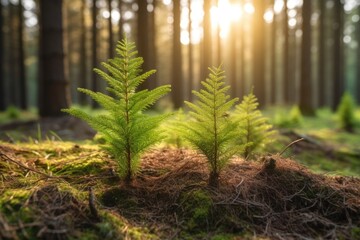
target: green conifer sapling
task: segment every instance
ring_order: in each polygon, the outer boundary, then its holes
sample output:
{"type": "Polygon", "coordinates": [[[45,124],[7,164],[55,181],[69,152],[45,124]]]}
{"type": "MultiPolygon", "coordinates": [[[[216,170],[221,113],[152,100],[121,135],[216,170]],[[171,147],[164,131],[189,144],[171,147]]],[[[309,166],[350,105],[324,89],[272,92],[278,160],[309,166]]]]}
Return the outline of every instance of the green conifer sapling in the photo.
{"type": "Polygon", "coordinates": [[[355,104],[353,99],[351,95],[347,92],[342,96],[342,97],[341,101],[338,107],[337,112],[338,118],[342,129],[343,129],[349,132],[353,132],[355,125],[355,104]]]}
{"type": "Polygon", "coordinates": [[[261,112],[257,108],[259,104],[255,95],[251,92],[251,93],[244,97],[241,103],[237,105],[234,114],[234,118],[238,124],[237,144],[243,145],[245,148],[243,154],[244,159],[248,159],[255,150],[262,146],[271,141],[271,136],[275,133],[272,129],[271,125],[267,123],[267,119],[262,116],[261,112]]]}
{"type": "Polygon", "coordinates": [[[183,125],[183,130],[184,138],[197,148],[201,153],[205,155],[209,163],[210,169],[209,185],[216,187],[218,184],[218,178],[220,172],[232,156],[237,153],[238,150],[231,143],[233,142],[236,132],[236,125],[226,117],[227,113],[238,100],[237,98],[229,100],[230,96],[226,94],[230,87],[231,86],[225,86],[224,79],[224,72],[220,67],[216,68],[209,68],[210,72],[209,76],[206,80],[201,82],[203,88],[199,91],[191,91],[197,98],[197,102],[193,103],[185,101],[185,103],[191,110],[189,113],[192,118],[190,121],[183,125]]]}
{"type": "Polygon", "coordinates": [[[149,116],[143,112],[160,98],[170,92],[170,86],[166,85],[158,87],[152,90],[147,90],[136,91],[139,85],[155,72],[155,69],[141,74],[141,67],[143,59],[137,56],[137,51],[134,43],[124,39],[118,43],[116,49],[117,57],[101,64],[109,73],[98,69],[93,70],[97,73],[108,83],[107,91],[112,95],[106,95],[102,93],[80,88],[79,91],[88,95],[107,111],[106,113],[93,116],[79,109],[73,108],[63,110],[87,122],[105,138],[106,142],[104,148],[114,157],[118,164],[120,176],[129,184],[132,179],[133,174],[138,170],[141,154],[152,145],[158,142],[162,137],[157,127],[166,115],[149,116]]]}

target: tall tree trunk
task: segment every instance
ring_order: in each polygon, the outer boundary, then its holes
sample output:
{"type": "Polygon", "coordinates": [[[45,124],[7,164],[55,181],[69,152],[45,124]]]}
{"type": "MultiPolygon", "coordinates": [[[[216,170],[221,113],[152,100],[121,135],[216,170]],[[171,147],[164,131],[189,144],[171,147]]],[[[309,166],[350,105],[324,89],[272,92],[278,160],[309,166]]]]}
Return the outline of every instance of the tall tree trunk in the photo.
{"type": "Polygon", "coordinates": [[[205,80],[208,73],[208,67],[211,67],[212,63],[212,55],[211,34],[211,15],[210,17],[211,1],[209,0],[205,1],[204,2],[204,7],[203,5],[204,10],[203,27],[203,39],[201,53],[202,51],[202,62],[200,71],[201,75],[201,80],[205,80]]]}
{"type": "Polygon", "coordinates": [[[181,10],[180,1],[173,1],[173,43],[172,76],[172,98],[174,106],[176,109],[181,107],[183,103],[183,93],[182,72],[182,58],[181,51],[180,32],[181,34],[180,24],[181,10]]]}
{"type": "Polygon", "coordinates": [[[18,96],[19,94],[19,90],[18,92],[19,87],[18,80],[19,76],[19,72],[18,68],[19,64],[18,57],[18,51],[19,49],[17,45],[17,33],[19,33],[15,30],[18,28],[18,17],[16,13],[16,6],[11,3],[9,3],[9,26],[10,24],[9,33],[9,39],[10,37],[9,46],[9,81],[10,79],[9,86],[9,97],[10,95],[9,101],[9,105],[18,106],[19,106],[18,96]]]}
{"type": "Polygon", "coordinates": [[[18,28],[18,37],[19,57],[19,85],[20,95],[19,93],[20,101],[20,105],[21,109],[25,110],[28,106],[27,101],[27,88],[26,73],[25,60],[24,39],[24,33],[23,28],[24,24],[23,9],[23,0],[19,0],[18,11],[18,19],[19,23],[18,28]]]}
{"type": "MultiPolygon", "coordinates": [[[[277,88],[276,69],[276,59],[277,61],[276,55],[277,51],[276,50],[276,37],[277,25],[276,21],[277,21],[275,12],[274,12],[273,17],[273,19],[271,31],[271,40],[270,55],[271,63],[270,72],[271,77],[270,84],[271,92],[270,103],[275,105],[277,98],[276,99],[277,94],[277,88]]],[[[272,1],[273,11],[275,11],[274,10],[275,0],[272,1]]]]}
{"type": "MultiPolygon", "coordinates": [[[[97,7],[97,0],[92,0],[92,47],[91,45],[92,53],[92,69],[97,67],[97,21],[98,10],[97,7]]],[[[96,92],[96,90],[97,92],[99,87],[98,86],[97,75],[93,70],[92,72],[92,90],[96,92]]],[[[98,106],[98,104],[94,101],[92,99],[92,107],[97,108],[98,106]]]]}
{"type": "MultiPolygon", "coordinates": [[[[87,67],[87,59],[86,50],[87,44],[86,35],[85,14],[86,4],[86,0],[81,0],[81,5],[80,14],[81,14],[80,18],[80,22],[81,30],[80,28],[81,33],[80,40],[81,41],[80,48],[80,61],[79,82],[79,87],[84,88],[88,88],[87,83],[87,73],[86,75],[87,67]]],[[[88,97],[84,94],[78,94],[79,99],[79,103],[82,105],[86,105],[87,103],[88,97]]]]}
{"type": "Polygon", "coordinates": [[[108,38],[109,46],[109,58],[113,58],[114,56],[114,46],[113,33],[112,16],[112,8],[111,3],[112,5],[112,0],[109,0],[107,1],[109,14],[108,24],[108,28],[109,40],[108,38]]]}
{"type": "Polygon", "coordinates": [[[283,32],[284,36],[283,59],[283,76],[284,96],[284,100],[286,104],[290,104],[291,95],[290,88],[290,84],[295,84],[293,79],[292,82],[289,77],[289,34],[288,15],[287,0],[285,0],[284,3],[284,25],[283,32]]]}
{"type": "Polygon", "coordinates": [[[318,41],[319,52],[318,67],[319,65],[318,74],[318,101],[319,107],[321,107],[325,106],[326,102],[326,91],[325,70],[325,46],[326,42],[325,33],[325,21],[326,5],[326,1],[319,1],[320,7],[319,32],[319,43],[318,41]]]}
{"type": "Polygon", "coordinates": [[[118,25],[118,32],[119,38],[120,40],[124,38],[125,36],[124,37],[123,26],[123,12],[122,10],[123,2],[122,0],[118,0],[118,6],[120,15],[118,25]]]}
{"type": "Polygon", "coordinates": [[[264,40],[265,34],[265,30],[264,21],[263,17],[265,9],[265,2],[262,0],[254,0],[255,12],[253,16],[253,45],[252,43],[253,49],[253,77],[254,93],[258,99],[260,107],[264,106],[266,98],[265,93],[266,93],[265,88],[265,74],[264,76],[265,68],[265,38],[264,40]]]}
{"type": "MultiPolygon", "coordinates": [[[[244,24],[240,24],[239,35],[240,33],[240,42],[239,57],[241,66],[239,70],[239,87],[238,92],[240,97],[242,97],[245,93],[246,81],[245,66],[246,68],[245,59],[245,50],[246,46],[245,37],[245,31],[244,24]]],[[[241,0],[240,3],[242,5],[244,4],[244,0],[241,0]]]]}
{"type": "MultiPolygon", "coordinates": [[[[145,71],[151,70],[150,66],[149,51],[149,22],[148,24],[149,18],[149,14],[147,8],[147,4],[148,6],[147,0],[137,0],[138,7],[137,18],[137,40],[136,38],[137,47],[139,54],[143,59],[144,60],[143,69],[145,71]]],[[[139,89],[150,89],[151,87],[151,83],[153,79],[153,75],[148,82],[146,81],[142,83],[139,87],[139,89]]]]}
{"type": "Polygon", "coordinates": [[[3,6],[1,0],[0,3],[0,111],[1,111],[5,110],[6,106],[5,105],[5,77],[4,70],[5,72],[4,65],[4,53],[5,55],[4,46],[4,36],[3,27],[4,23],[3,18],[3,6]]]}
{"type": "Polygon", "coordinates": [[[62,16],[62,0],[40,0],[40,60],[39,65],[40,69],[39,96],[39,113],[41,117],[58,116],[63,114],[60,110],[63,108],[68,108],[70,103],[69,89],[68,82],[65,76],[64,65],[63,29],[62,16]]]}
{"type": "MultiPolygon", "coordinates": [[[[156,69],[157,67],[157,62],[156,41],[156,26],[155,17],[156,1],[153,1],[152,5],[153,7],[152,11],[148,12],[149,16],[148,15],[149,21],[149,39],[148,43],[149,47],[149,57],[147,65],[150,69],[156,69]]],[[[151,75],[153,76],[150,76],[148,85],[150,89],[153,89],[157,87],[156,75],[151,75]]]]}
{"type": "Polygon", "coordinates": [[[193,54],[192,35],[192,22],[191,15],[192,11],[191,6],[191,0],[188,0],[188,13],[189,11],[188,20],[189,24],[188,26],[189,36],[188,55],[188,67],[189,65],[188,74],[188,95],[189,101],[192,101],[192,97],[193,83],[194,79],[193,78],[193,54]]]}
{"type": "Polygon", "coordinates": [[[333,73],[333,96],[332,109],[335,110],[340,102],[340,100],[344,91],[344,84],[343,59],[344,61],[343,54],[343,43],[342,45],[343,37],[343,5],[340,0],[335,0],[334,13],[334,33],[333,31],[334,37],[333,56],[334,60],[333,73]]]}
{"type": "MultiPolygon", "coordinates": [[[[359,68],[360,64],[360,24],[357,24],[357,44],[358,42],[357,51],[357,74],[356,78],[357,88],[357,101],[360,106],[360,66],[359,68]]],[[[358,6],[358,14],[360,17],[360,6],[358,6]]]]}
{"type": "Polygon", "coordinates": [[[235,23],[232,23],[230,27],[231,27],[229,38],[230,44],[229,42],[230,50],[230,67],[231,75],[230,73],[231,81],[230,79],[231,89],[231,96],[233,97],[237,97],[238,95],[238,87],[241,87],[241,84],[242,79],[240,79],[241,81],[238,81],[237,74],[237,59],[238,55],[237,50],[237,31],[237,27],[235,23]]]}
{"type": "Polygon", "coordinates": [[[314,111],[312,102],[313,98],[311,82],[311,22],[310,24],[311,18],[311,0],[303,0],[302,23],[302,38],[301,61],[301,70],[300,93],[300,101],[299,106],[303,114],[308,115],[313,115],[314,111]]]}

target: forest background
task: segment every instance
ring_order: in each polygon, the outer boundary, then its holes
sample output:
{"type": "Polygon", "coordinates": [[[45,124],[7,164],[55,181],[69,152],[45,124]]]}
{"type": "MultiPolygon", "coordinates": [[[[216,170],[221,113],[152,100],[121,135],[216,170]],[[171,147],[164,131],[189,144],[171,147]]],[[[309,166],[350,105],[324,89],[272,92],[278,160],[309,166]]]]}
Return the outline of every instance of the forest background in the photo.
{"type": "Polygon", "coordinates": [[[163,0],[38,0],[1,0],[0,41],[0,111],[12,106],[24,109],[39,107],[40,116],[53,116],[61,114],[60,109],[68,106],[72,103],[95,106],[89,99],[76,91],[77,87],[83,87],[98,91],[104,91],[105,87],[92,70],[105,60],[114,57],[116,42],[124,36],[136,42],[140,55],[145,59],[144,70],[157,69],[157,74],[142,88],[152,88],[164,84],[171,84],[173,89],[169,98],[160,103],[160,108],[180,108],[185,100],[191,100],[191,90],[199,88],[199,82],[205,79],[208,66],[223,64],[231,90],[232,97],[241,97],[253,87],[261,107],[273,105],[299,105],[304,114],[312,114],[317,107],[329,107],[335,109],[345,91],[350,92],[360,103],[360,0],[354,0],[207,0],[183,0],[179,1],[163,0]]]}

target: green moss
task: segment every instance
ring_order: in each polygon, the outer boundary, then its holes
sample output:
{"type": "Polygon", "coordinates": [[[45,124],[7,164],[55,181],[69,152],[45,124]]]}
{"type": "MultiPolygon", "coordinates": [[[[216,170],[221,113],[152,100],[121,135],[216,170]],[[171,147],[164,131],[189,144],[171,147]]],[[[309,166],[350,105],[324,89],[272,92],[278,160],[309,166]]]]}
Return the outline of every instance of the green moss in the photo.
{"type": "Polygon", "coordinates": [[[148,240],[155,239],[159,239],[158,237],[150,233],[149,233],[148,229],[135,227],[132,226],[126,222],[119,216],[106,211],[101,211],[100,213],[102,220],[102,222],[98,224],[99,230],[100,235],[105,239],[131,239],[135,240],[150,239],[148,240]]]}
{"type": "Polygon", "coordinates": [[[187,220],[187,228],[191,231],[203,230],[207,228],[211,219],[211,215],[213,203],[212,199],[208,192],[204,190],[199,189],[184,193],[181,198],[181,205],[184,211],[184,216],[187,220]]]}
{"type": "Polygon", "coordinates": [[[8,190],[1,194],[0,203],[0,209],[4,211],[8,211],[10,212],[14,211],[18,211],[23,205],[30,195],[30,191],[25,189],[8,189],[8,190]]]}

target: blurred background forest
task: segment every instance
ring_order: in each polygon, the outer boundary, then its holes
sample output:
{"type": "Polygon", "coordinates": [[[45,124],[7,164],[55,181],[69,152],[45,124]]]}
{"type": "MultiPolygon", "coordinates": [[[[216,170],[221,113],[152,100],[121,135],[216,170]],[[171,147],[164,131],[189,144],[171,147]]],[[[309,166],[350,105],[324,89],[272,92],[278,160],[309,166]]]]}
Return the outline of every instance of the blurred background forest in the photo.
{"type": "Polygon", "coordinates": [[[199,88],[199,82],[207,76],[209,66],[223,64],[231,90],[231,95],[241,98],[253,88],[261,107],[276,105],[299,105],[304,114],[310,114],[320,107],[336,108],[344,92],[349,92],[360,104],[360,0],[142,0],[0,0],[0,112],[11,106],[26,109],[38,109],[40,116],[55,116],[61,114],[60,109],[74,104],[95,106],[90,99],[76,91],[77,86],[105,92],[105,83],[91,70],[107,59],[114,57],[116,42],[124,36],[135,42],[140,54],[144,59],[143,70],[157,69],[155,76],[142,87],[151,88],[163,84],[172,84],[172,94],[160,104],[160,108],[180,108],[185,100],[191,100],[191,90],[199,88]]]}

